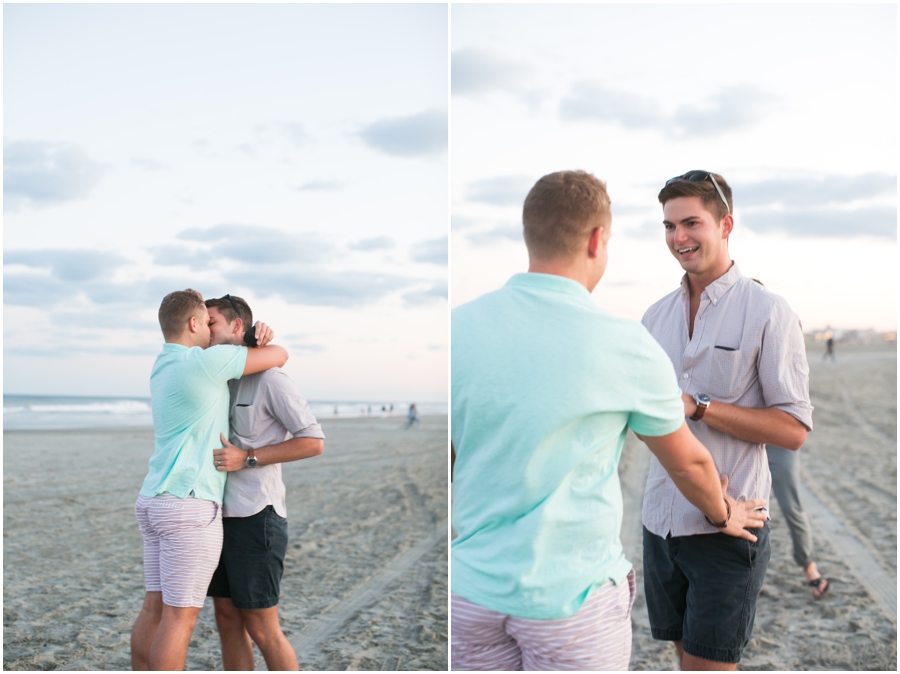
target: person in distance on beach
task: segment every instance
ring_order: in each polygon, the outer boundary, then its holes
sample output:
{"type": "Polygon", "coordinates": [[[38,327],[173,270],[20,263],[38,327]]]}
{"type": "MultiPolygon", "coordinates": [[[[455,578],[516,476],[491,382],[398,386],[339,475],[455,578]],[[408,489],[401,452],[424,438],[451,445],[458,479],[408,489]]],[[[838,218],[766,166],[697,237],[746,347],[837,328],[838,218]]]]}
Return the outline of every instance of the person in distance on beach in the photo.
{"type": "Polygon", "coordinates": [[[604,183],[584,171],[563,171],[542,177],[529,192],[523,208],[524,237],[529,257],[529,272],[513,276],[503,288],[452,310],[451,433],[454,489],[453,526],[458,535],[452,544],[451,663],[454,670],[577,669],[628,669],[631,652],[631,608],[635,594],[633,565],[625,559],[619,535],[624,510],[617,468],[628,427],[641,435],[688,500],[713,521],[729,520],[725,533],[749,538],[745,527],[761,527],[763,516],[754,510],[764,501],[736,502],[725,494],[710,454],[687,429],[679,389],[666,354],[638,322],[616,318],[595,305],[590,294],[606,271],[611,224],[610,202],[604,183]]]}
{"type": "MultiPolygon", "coordinates": [[[[320,455],[324,447],[324,434],[309,406],[287,374],[278,367],[230,381],[230,441],[222,437],[223,449],[217,449],[209,460],[227,477],[223,506],[223,525],[224,539],[220,560],[207,592],[214,600],[216,621],[222,645],[223,666],[227,670],[253,670],[254,656],[251,640],[257,644],[270,671],[298,670],[298,661],[293,648],[280,628],[278,609],[280,586],[288,540],[285,495],[281,464],[320,455]]],[[[210,317],[211,345],[242,345],[245,327],[252,324],[252,312],[246,301],[235,295],[205,301],[210,317]]]]}
{"type": "Polygon", "coordinates": [[[131,635],[132,663],[134,670],[183,670],[188,646],[211,577],[219,560],[222,543],[221,507],[226,475],[216,469],[211,459],[214,448],[221,446],[220,435],[228,432],[228,381],[284,364],[289,356],[282,347],[269,344],[273,332],[263,323],[255,325],[259,348],[227,345],[210,347],[209,313],[199,292],[189,289],[168,294],[161,303],[158,319],[166,342],[152,369],[150,381],[152,413],[155,431],[155,448],[135,509],[142,536],[146,595],[131,635]]]}
{"type": "MultiPolygon", "coordinates": [[[[663,208],[666,244],[685,272],[679,288],[650,307],[641,321],[667,353],[682,391],[683,411],[693,434],[709,449],[719,472],[729,476],[727,494],[738,501],[752,500],[767,503],[771,485],[765,446],[768,442],[797,451],[812,427],[806,354],[800,322],[784,300],[743,275],[730,257],[728,243],[734,224],[731,188],[720,175],[704,171],[692,171],[668,180],[658,197],[663,208]]],[[[644,580],[652,637],[674,642],[682,670],[735,670],[752,631],[756,603],[770,556],[768,523],[746,540],[720,535],[730,522],[709,517],[678,493],[663,464],[652,459],[641,519],[644,525],[644,580]]]]}

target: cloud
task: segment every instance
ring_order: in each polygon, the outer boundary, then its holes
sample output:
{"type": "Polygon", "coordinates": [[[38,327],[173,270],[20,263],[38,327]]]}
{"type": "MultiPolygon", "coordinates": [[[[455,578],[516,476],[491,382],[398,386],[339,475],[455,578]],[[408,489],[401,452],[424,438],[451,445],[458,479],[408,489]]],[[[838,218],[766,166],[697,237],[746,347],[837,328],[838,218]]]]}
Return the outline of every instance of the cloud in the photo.
{"type": "Polygon", "coordinates": [[[260,274],[248,274],[244,272],[228,272],[224,279],[235,288],[245,288],[262,298],[278,296],[289,304],[346,308],[353,308],[371,304],[393,293],[420,282],[418,279],[374,272],[350,270],[338,271],[318,268],[281,265],[271,268],[260,274]]]}
{"type": "Polygon", "coordinates": [[[297,122],[288,122],[286,123],[281,123],[280,127],[282,131],[295,146],[300,146],[308,144],[313,139],[306,131],[304,126],[297,122]]]}
{"type": "Polygon", "coordinates": [[[753,87],[745,86],[732,86],[723,89],[699,106],[691,105],[680,106],[674,116],[674,123],[679,134],[689,137],[713,136],[728,131],[744,128],[762,120],[765,116],[768,105],[776,99],[753,87]]]}
{"type": "Polygon", "coordinates": [[[305,191],[334,191],[339,190],[345,187],[344,183],[338,181],[318,180],[311,180],[296,188],[296,191],[302,192],[305,191]]]}
{"type": "Polygon", "coordinates": [[[560,101],[559,112],[561,118],[567,120],[590,120],[608,123],[617,123],[628,128],[639,128],[658,127],[664,124],[665,116],[661,113],[659,103],[649,98],[611,89],[597,83],[588,81],[573,83],[569,93],[560,101]]]}
{"type": "Polygon", "coordinates": [[[327,346],[319,343],[309,341],[309,335],[305,333],[299,334],[296,333],[287,334],[282,338],[278,336],[275,342],[283,345],[291,352],[304,352],[317,353],[327,350],[327,346]]]}
{"type": "Polygon", "coordinates": [[[662,222],[662,215],[658,221],[644,221],[639,227],[633,228],[622,228],[623,233],[628,237],[632,238],[651,239],[658,239],[663,240],[665,231],[662,222]]]}
{"type": "Polygon", "coordinates": [[[517,176],[505,176],[472,182],[467,186],[466,195],[467,200],[502,206],[512,205],[521,206],[535,181],[533,177],[517,176]]]}
{"type": "Polygon", "coordinates": [[[151,158],[141,157],[136,157],[131,159],[131,164],[142,170],[149,171],[162,171],[169,170],[167,166],[151,158]]]}
{"type": "Polygon", "coordinates": [[[4,251],[4,265],[18,264],[37,269],[49,269],[53,276],[63,281],[73,282],[88,281],[100,278],[109,278],[118,267],[128,264],[128,260],[116,254],[90,250],[60,249],[45,249],[41,250],[4,251]]]}
{"type": "Polygon", "coordinates": [[[6,210],[15,210],[24,204],[47,206],[87,197],[100,180],[105,170],[104,166],[89,158],[84,150],[73,144],[38,141],[14,141],[4,143],[4,202],[6,210]]]}
{"type": "Polygon", "coordinates": [[[209,254],[213,260],[224,259],[247,263],[279,263],[283,262],[304,263],[313,263],[324,259],[333,249],[332,245],[324,241],[316,234],[295,234],[264,226],[233,224],[220,224],[207,229],[191,228],[180,232],[177,237],[185,240],[201,242],[209,246],[209,254]]]}
{"type": "Polygon", "coordinates": [[[371,124],[359,132],[359,136],[370,146],[376,149],[395,156],[408,157],[438,154],[446,151],[448,138],[448,116],[446,110],[431,110],[407,117],[382,119],[371,124]]]}
{"type": "Polygon", "coordinates": [[[448,236],[435,239],[423,241],[414,245],[410,254],[410,258],[413,262],[426,263],[446,266],[448,263],[448,236]]]}
{"type": "Polygon", "coordinates": [[[523,232],[523,226],[520,224],[507,226],[503,225],[497,226],[489,230],[485,231],[471,233],[467,235],[468,241],[475,245],[486,246],[493,245],[498,242],[511,241],[518,243],[524,243],[523,232]]]}
{"type": "Polygon", "coordinates": [[[451,214],[451,229],[459,231],[470,228],[478,224],[480,220],[476,218],[451,214]]]}
{"type": "Polygon", "coordinates": [[[432,284],[431,287],[425,290],[419,290],[408,292],[402,296],[407,305],[418,306],[428,304],[441,299],[446,300],[448,295],[448,285],[446,281],[439,281],[432,284]]]}
{"type": "Polygon", "coordinates": [[[169,244],[149,248],[148,251],[153,257],[154,264],[162,266],[171,266],[182,265],[197,268],[207,268],[215,261],[210,253],[201,251],[180,245],[167,245],[169,244]]]}
{"type": "Polygon", "coordinates": [[[452,52],[451,78],[452,82],[451,89],[453,95],[467,95],[484,93],[498,90],[516,92],[524,90],[532,73],[532,68],[507,59],[493,52],[475,49],[462,49],[452,52]]]}
{"type": "Polygon", "coordinates": [[[349,244],[348,248],[355,250],[368,252],[368,251],[392,249],[397,245],[394,239],[389,237],[378,237],[376,238],[370,238],[361,240],[355,243],[349,244]]]}
{"type": "Polygon", "coordinates": [[[789,207],[801,207],[832,203],[845,203],[857,200],[897,194],[897,176],[881,173],[870,173],[857,176],[844,176],[834,175],[816,178],[775,179],[749,183],[736,183],[733,187],[736,203],[742,206],[771,205],[781,205],[789,207]]]}
{"type": "Polygon", "coordinates": [[[810,237],[851,238],[861,236],[871,236],[895,239],[897,234],[897,212],[895,207],[870,207],[853,210],[815,209],[784,211],[753,211],[743,216],[738,224],[743,224],[752,230],[761,233],[782,233],[798,237],[810,237]]]}
{"type": "Polygon", "coordinates": [[[698,104],[681,105],[671,114],[666,114],[660,101],[653,98],[610,88],[594,81],[580,81],[572,84],[568,92],[561,100],[559,107],[559,118],[573,121],[584,120],[617,125],[632,129],[652,129],[678,137],[709,137],[744,128],[762,120],[771,106],[778,99],[750,86],[737,85],[723,88],[698,104]]]}

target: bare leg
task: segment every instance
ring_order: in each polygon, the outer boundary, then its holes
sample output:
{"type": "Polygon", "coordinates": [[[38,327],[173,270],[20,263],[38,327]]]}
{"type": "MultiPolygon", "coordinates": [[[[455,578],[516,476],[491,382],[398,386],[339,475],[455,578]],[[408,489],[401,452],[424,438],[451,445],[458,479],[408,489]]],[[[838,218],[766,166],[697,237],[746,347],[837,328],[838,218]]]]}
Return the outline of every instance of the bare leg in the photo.
{"type": "Polygon", "coordinates": [[[802,568],[807,581],[812,581],[817,579],[821,577],[821,574],[819,573],[815,562],[814,562],[802,568]]]}
{"type": "Polygon", "coordinates": [[[251,637],[261,651],[266,662],[267,668],[271,671],[298,671],[299,667],[294,649],[283,633],[280,627],[278,613],[278,606],[264,609],[241,610],[245,626],[251,637]]]}
{"type": "Polygon", "coordinates": [[[241,611],[234,607],[230,598],[215,597],[214,601],[216,622],[222,646],[222,652],[223,666],[226,671],[250,671],[254,669],[254,658],[253,649],[249,634],[245,628],[241,611]]]}
{"type": "Polygon", "coordinates": [[[158,628],[162,615],[163,604],[161,592],[146,592],[144,603],[135,622],[131,636],[131,650],[132,668],[136,671],[146,671],[149,667],[149,658],[150,648],[158,628]]]}
{"type": "Polygon", "coordinates": [[[162,616],[150,647],[149,656],[149,669],[154,670],[184,670],[188,645],[200,611],[200,607],[175,607],[163,604],[162,616]]]}
{"type": "Polygon", "coordinates": [[[682,647],[682,642],[674,642],[681,662],[681,667],[682,671],[737,671],[737,663],[724,663],[712,661],[701,658],[685,653],[682,647]]]}

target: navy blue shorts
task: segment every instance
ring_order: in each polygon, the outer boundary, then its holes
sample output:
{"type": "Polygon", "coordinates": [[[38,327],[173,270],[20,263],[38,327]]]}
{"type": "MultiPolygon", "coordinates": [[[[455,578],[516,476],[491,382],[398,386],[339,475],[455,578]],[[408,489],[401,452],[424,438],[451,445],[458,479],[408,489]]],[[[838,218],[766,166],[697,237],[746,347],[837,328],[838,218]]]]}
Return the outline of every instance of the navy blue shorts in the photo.
{"type": "Polygon", "coordinates": [[[758,596],[763,584],[770,555],[769,526],[767,521],[763,528],[751,530],[758,539],[756,543],[719,533],[662,538],[643,529],[643,566],[645,591],[652,637],[659,640],[681,641],[684,652],[699,658],[722,663],[737,663],[751,636],[758,596]]]}
{"type": "Polygon", "coordinates": [[[276,513],[271,505],[253,516],[240,518],[230,517],[222,518],[224,538],[219,565],[214,573],[206,596],[230,598],[237,609],[261,609],[276,606],[279,600],[280,588],[288,539],[287,520],[276,513]]]}

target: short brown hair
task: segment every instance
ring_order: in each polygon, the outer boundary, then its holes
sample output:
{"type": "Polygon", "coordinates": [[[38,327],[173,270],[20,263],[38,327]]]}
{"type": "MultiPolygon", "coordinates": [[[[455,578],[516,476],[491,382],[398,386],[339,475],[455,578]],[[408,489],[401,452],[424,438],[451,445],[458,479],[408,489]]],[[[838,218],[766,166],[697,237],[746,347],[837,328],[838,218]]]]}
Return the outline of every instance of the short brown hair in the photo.
{"type": "Polygon", "coordinates": [[[163,334],[166,339],[178,338],[184,330],[188,320],[197,313],[198,309],[204,307],[204,302],[201,293],[189,288],[182,291],[175,291],[165,296],[159,308],[158,317],[163,334]]]}
{"type": "Polygon", "coordinates": [[[532,187],[525,200],[523,210],[524,239],[530,254],[539,259],[551,259],[559,257],[569,257],[576,252],[590,233],[597,225],[597,218],[610,214],[610,201],[605,184],[589,173],[579,170],[555,172],[544,176],[532,187]]]}
{"type": "Polygon", "coordinates": [[[241,318],[244,326],[248,327],[252,325],[252,312],[247,302],[242,298],[233,295],[229,295],[222,298],[214,299],[208,299],[205,303],[207,308],[216,307],[227,321],[231,323],[237,318],[241,318]],[[229,296],[240,311],[240,316],[235,311],[229,296]]]}
{"type": "Polygon", "coordinates": [[[710,173],[721,189],[728,203],[728,209],[710,179],[694,182],[682,179],[677,179],[665,185],[658,195],[659,202],[663,205],[669,200],[680,197],[699,196],[705,209],[712,213],[718,222],[730,213],[733,213],[732,190],[723,177],[718,174],[710,173]]]}

